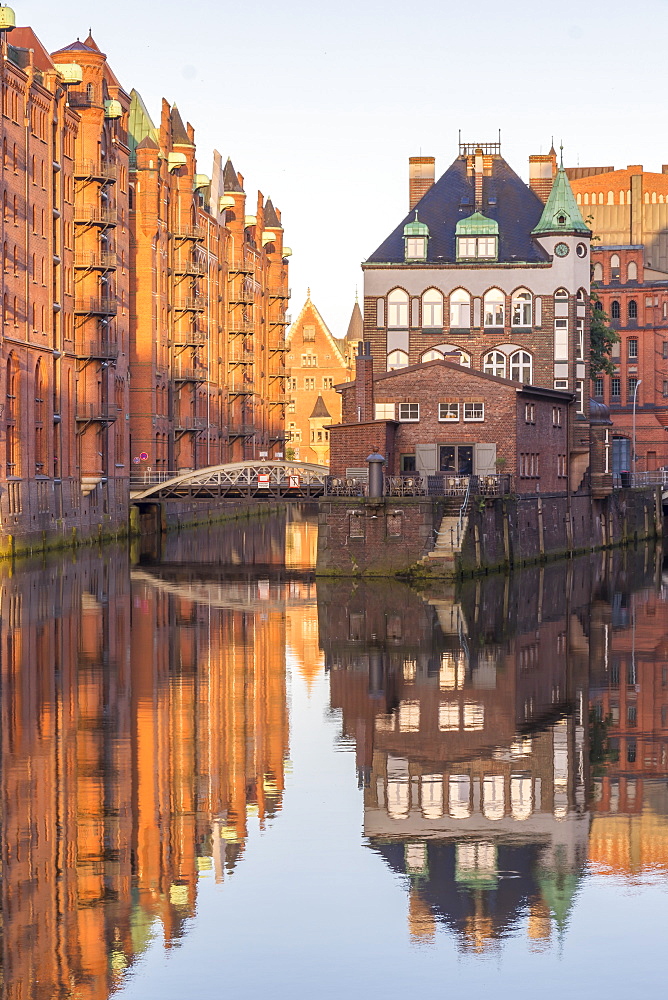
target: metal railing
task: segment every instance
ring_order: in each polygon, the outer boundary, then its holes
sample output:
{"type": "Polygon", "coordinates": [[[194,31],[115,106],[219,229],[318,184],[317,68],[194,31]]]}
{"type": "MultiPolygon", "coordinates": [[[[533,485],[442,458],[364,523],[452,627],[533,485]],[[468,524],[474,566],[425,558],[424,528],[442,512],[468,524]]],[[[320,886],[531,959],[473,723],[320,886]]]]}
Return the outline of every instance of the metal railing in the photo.
{"type": "Polygon", "coordinates": [[[205,310],[206,306],[206,297],[202,295],[195,295],[193,296],[184,297],[175,301],[173,308],[177,311],[191,311],[200,312],[205,310]]]}
{"type": "MultiPolygon", "coordinates": [[[[668,469],[660,469],[656,470],[642,472],[628,473],[629,479],[629,485],[636,487],[651,486],[658,485],[668,487],[668,469]]],[[[625,474],[621,473],[620,479],[625,474]]]]}
{"type": "Polygon", "coordinates": [[[109,404],[93,403],[78,403],[76,410],[76,422],[97,422],[110,423],[116,421],[118,414],[118,408],[110,406],[109,404]]]}
{"type": "Polygon", "coordinates": [[[74,312],[81,315],[104,315],[111,316],[116,315],[117,309],[117,302],[115,298],[107,297],[102,298],[76,299],[74,312]]]}
{"type": "Polygon", "coordinates": [[[186,261],[178,261],[174,263],[173,269],[176,274],[195,275],[205,275],[207,272],[207,266],[206,262],[197,260],[197,261],[190,260],[186,261]]]}
{"type": "Polygon", "coordinates": [[[325,480],[325,495],[332,496],[362,497],[368,495],[368,481],[364,479],[353,477],[341,477],[327,476],[325,480]]]}
{"type": "Polygon", "coordinates": [[[108,270],[115,269],[117,265],[117,256],[115,252],[98,253],[91,251],[80,251],[75,253],[74,258],[74,264],[75,268],[95,269],[108,270]]]}
{"type": "Polygon", "coordinates": [[[74,176],[78,179],[96,179],[108,181],[115,181],[117,176],[117,171],[116,164],[108,163],[99,163],[90,160],[76,162],[74,166],[74,176]]]}
{"type": "Polygon", "coordinates": [[[117,223],[117,212],[113,209],[104,209],[88,206],[75,207],[74,212],[74,222],[77,224],[84,224],[108,226],[115,226],[117,223]]]}
{"type": "Polygon", "coordinates": [[[201,344],[206,342],[208,338],[208,334],[206,331],[199,329],[194,330],[190,329],[175,331],[173,337],[175,346],[191,346],[201,344]]]}
{"type": "Polygon", "coordinates": [[[257,428],[252,424],[230,424],[228,429],[229,437],[249,437],[255,434],[257,428]]]}
{"type": "Polygon", "coordinates": [[[204,429],[206,425],[206,421],[204,417],[190,416],[177,416],[175,419],[175,429],[179,431],[198,431],[204,429]]]}
{"type": "Polygon", "coordinates": [[[141,489],[164,482],[168,481],[182,474],[186,470],[155,470],[148,468],[141,472],[137,472],[130,475],[130,489],[141,489]]]}
{"type": "Polygon", "coordinates": [[[423,477],[416,475],[408,476],[385,476],[385,495],[390,496],[422,496],[426,495],[426,487],[423,477]]]}
{"type": "Polygon", "coordinates": [[[200,368],[179,368],[172,371],[172,378],[174,381],[189,382],[200,382],[208,380],[208,370],[205,366],[200,368]]]}
{"type": "Polygon", "coordinates": [[[75,343],[75,354],[80,358],[115,359],[119,356],[119,347],[117,343],[103,338],[95,338],[87,340],[80,340],[78,337],[75,343]]]}
{"type": "Polygon", "coordinates": [[[198,241],[203,240],[204,236],[203,230],[199,227],[185,227],[183,228],[175,229],[171,232],[174,239],[185,240],[194,240],[198,241]]]}

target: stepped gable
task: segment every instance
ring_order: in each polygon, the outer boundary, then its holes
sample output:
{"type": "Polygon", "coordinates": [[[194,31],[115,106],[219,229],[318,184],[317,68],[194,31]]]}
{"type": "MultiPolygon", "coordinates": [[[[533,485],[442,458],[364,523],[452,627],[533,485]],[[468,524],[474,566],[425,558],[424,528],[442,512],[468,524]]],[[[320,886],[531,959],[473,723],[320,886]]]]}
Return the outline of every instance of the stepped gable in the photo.
{"type": "MultiPolygon", "coordinates": [[[[457,223],[474,214],[475,208],[474,176],[467,174],[467,157],[459,156],[442,176],[407,214],[392,233],[367,260],[368,264],[380,263],[405,264],[404,227],[414,221],[416,208],[421,223],[426,224],[430,234],[426,264],[457,264],[455,235],[457,223]]],[[[550,257],[530,235],[538,225],[545,207],[538,197],[499,155],[492,159],[491,176],[483,176],[483,190],[482,209],[484,216],[497,222],[499,229],[499,246],[498,263],[545,263],[550,257]]]]}

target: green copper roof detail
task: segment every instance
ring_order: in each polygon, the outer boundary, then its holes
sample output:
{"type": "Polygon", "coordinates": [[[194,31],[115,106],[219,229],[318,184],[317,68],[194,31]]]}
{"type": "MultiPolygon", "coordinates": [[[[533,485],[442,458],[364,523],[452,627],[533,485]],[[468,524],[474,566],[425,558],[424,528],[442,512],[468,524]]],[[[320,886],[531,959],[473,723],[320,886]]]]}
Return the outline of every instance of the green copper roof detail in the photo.
{"type": "Polygon", "coordinates": [[[152,121],[144,103],[139,93],[134,88],[131,92],[131,100],[129,112],[128,133],[128,142],[133,159],[136,148],[140,142],[147,137],[158,146],[159,134],[152,121]]]}
{"type": "Polygon", "coordinates": [[[485,217],[481,212],[474,212],[472,215],[457,222],[456,227],[456,236],[483,235],[498,236],[499,230],[498,224],[495,220],[485,217]]]}
{"type": "Polygon", "coordinates": [[[563,166],[557,171],[550,194],[545,205],[540,221],[533,231],[534,234],[569,232],[578,232],[589,235],[590,231],[583,219],[563,166]]]}
{"type": "Polygon", "coordinates": [[[415,211],[415,219],[404,226],[404,237],[429,237],[429,229],[427,225],[419,221],[417,208],[415,211]]]}

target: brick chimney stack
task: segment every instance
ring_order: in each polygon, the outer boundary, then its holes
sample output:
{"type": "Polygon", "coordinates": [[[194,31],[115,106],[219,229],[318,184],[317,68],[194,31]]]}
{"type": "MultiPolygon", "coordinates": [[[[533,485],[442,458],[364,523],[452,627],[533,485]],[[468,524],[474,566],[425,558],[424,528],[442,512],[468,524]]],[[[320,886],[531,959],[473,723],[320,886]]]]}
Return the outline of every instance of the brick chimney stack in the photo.
{"type": "Polygon", "coordinates": [[[557,156],[553,146],[548,154],[534,154],[529,156],[529,186],[545,204],[552,188],[554,178],[557,172],[557,156]]]}
{"type": "Polygon", "coordinates": [[[418,156],[409,158],[409,210],[413,209],[418,202],[434,183],[435,175],[435,157],[426,157],[418,156]]]}
{"type": "Polygon", "coordinates": [[[483,208],[483,190],[484,160],[482,148],[478,147],[475,151],[474,158],[474,173],[475,195],[475,212],[482,212],[483,208]]]}
{"type": "Polygon", "coordinates": [[[356,374],[355,378],[356,390],[356,402],[358,422],[370,421],[374,419],[373,361],[371,354],[371,345],[369,341],[359,341],[356,359],[356,374]]]}

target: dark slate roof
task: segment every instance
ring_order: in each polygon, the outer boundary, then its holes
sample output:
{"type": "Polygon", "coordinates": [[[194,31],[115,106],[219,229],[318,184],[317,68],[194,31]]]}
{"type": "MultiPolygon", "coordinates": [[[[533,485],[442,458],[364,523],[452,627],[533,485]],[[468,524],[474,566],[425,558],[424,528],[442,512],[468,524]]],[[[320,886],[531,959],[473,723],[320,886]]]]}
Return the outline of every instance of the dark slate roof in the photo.
{"type": "Polygon", "coordinates": [[[171,110],[170,116],[172,133],[172,142],[176,145],[185,145],[192,146],[193,143],[188,135],[177,107],[175,104],[171,110]]]}
{"type": "Polygon", "coordinates": [[[56,50],[56,54],[60,52],[93,51],[100,51],[96,48],[94,49],[77,39],[76,41],[60,49],[56,50]]]}
{"type": "Polygon", "coordinates": [[[150,136],[146,135],[137,145],[136,148],[139,149],[149,148],[154,149],[159,149],[158,145],[150,136]]]}
{"type": "Polygon", "coordinates": [[[243,193],[243,188],[239,182],[238,177],[230,158],[228,158],[225,165],[223,173],[223,180],[224,192],[228,193],[233,192],[238,192],[243,193]]]}
{"type": "Polygon", "coordinates": [[[319,394],[310,417],[310,419],[323,417],[332,418],[321,395],[319,394]]]}
{"type": "MultiPolygon", "coordinates": [[[[498,222],[499,230],[499,249],[498,262],[503,263],[541,263],[549,260],[549,256],[531,236],[531,232],[538,224],[544,209],[543,203],[499,155],[492,159],[492,174],[483,178],[483,215],[498,222]]],[[[420,222],[428,224],[429,234],[427,264],[456,264],[455,228],[457,223],[475,212],[475,197],[473,176],[467,176],[465,157],[458,157],[436,183],[429,189],[416,206],[420,222]]],[[[367,263],[404,263],[403,227],[415,218],[414,208],[405,217],[393,232],[368,259],[367,263]]]]}
{"type": "Polygon", "coordinates": [[[265,225],[274,228],[282,228],[282,225],[276,214],[271,198],[268,198],[264,207],[264,221],[265,225]]]}

